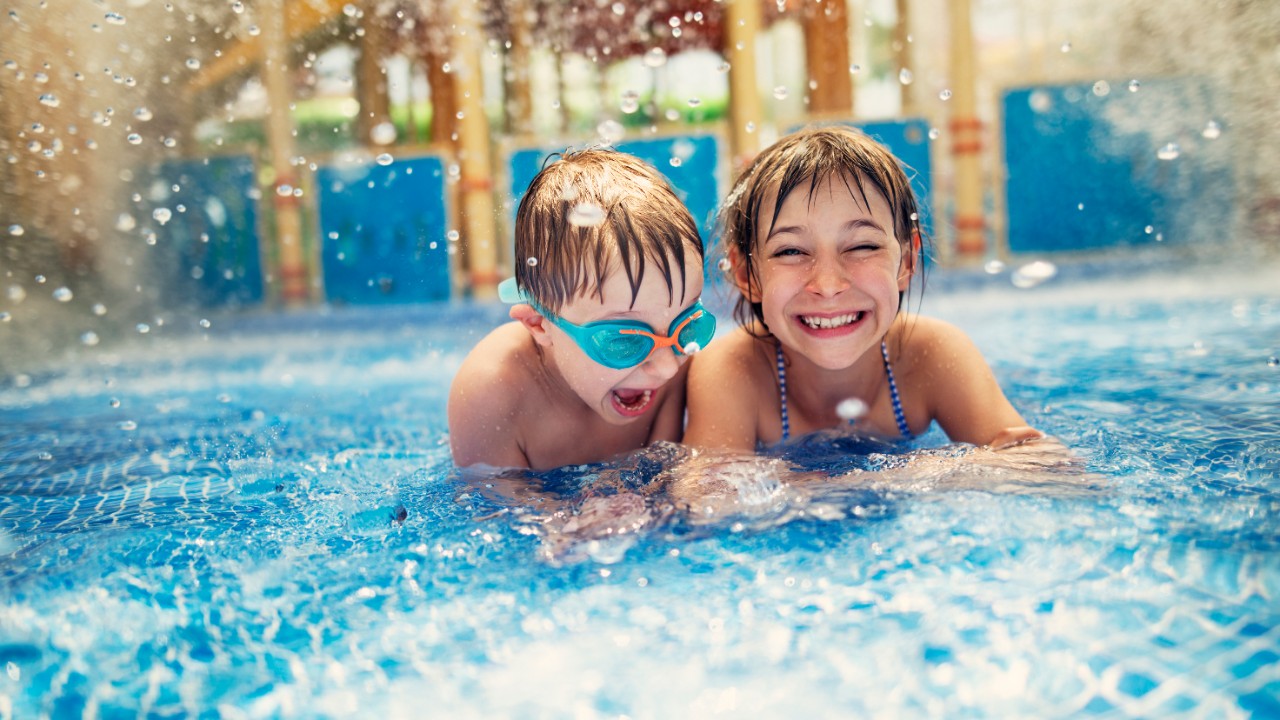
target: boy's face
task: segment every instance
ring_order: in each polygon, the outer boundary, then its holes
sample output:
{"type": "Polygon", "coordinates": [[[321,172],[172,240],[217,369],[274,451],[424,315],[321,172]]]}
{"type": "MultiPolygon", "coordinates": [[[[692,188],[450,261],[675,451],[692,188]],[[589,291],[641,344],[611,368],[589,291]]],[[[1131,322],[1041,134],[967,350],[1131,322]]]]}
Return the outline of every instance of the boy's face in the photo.
{"type": "MultiPolygon", "coordinates": [[[[620,425],[630,423],[649,415],[659,406],[660,391],[688,358],[668,348],[659,349],[640,365],[620,370],[611,369],[594,361],[559,327],[547,321],[544,325],[548,339],[545,348],[568,388],[607,422],[620,425]]],[[[665,335],[676,317],[698,300],[703,290],[703,273],[699,255],[690,249],[685,256],[683,293],[680,286],[680,272],[673,270],[674,291],[669,298],[666,282],[651,260],[632,305],[632,290],[624,272],[613,271],[602,285],[603,298],[578,296],[564,305],[558,316],[577,325],[607,320],[633,320],[648,324],[658,335],[665,335]]]]}
{"type": "MultiPolygon", "coordinates": [[[[869,350],[878,346],[897,314],[900,293],[908,287],[912,266],[895,234],[893,216],[887,200],[868,182],[864,182],[867,205],[859,192],[852,194],[842,177],[833,176],[809,193],[800,187],[786,198],[772,230],[764,223],[755,242],[755,264],[759,280],[757,297],[770,331],[789,351],[798,352],[819,366],[830,370],[847,367],[869,350]]],[[[762,208],[760,218],[772,218],[773,202],[762,208]]]]}

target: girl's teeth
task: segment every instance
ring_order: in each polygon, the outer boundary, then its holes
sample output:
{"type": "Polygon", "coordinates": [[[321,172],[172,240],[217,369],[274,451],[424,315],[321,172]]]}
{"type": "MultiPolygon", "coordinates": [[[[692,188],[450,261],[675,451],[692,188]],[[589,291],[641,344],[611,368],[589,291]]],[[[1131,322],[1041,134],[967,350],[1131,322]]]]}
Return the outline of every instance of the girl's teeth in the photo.
{"type": "Polygon", "coordinates": [[[802,316],[802,320],[807,326],[817,329],[827,329],[839,327],[853,323],[861,317],[862,313],[854,313],[831,317],[814,317],[802,316]]]}

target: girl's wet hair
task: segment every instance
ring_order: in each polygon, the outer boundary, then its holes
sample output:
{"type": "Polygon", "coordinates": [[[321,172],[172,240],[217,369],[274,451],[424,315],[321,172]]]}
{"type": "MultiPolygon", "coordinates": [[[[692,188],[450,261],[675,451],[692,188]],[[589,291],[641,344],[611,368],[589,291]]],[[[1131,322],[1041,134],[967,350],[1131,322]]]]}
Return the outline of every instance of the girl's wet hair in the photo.
{"type": "Polygon", "coordinates": [[[552,156],[532,182],[518,209],[515,224],[515,274],[518,286],[546,312],[558,313],[563,305],[579,297],[597,296],[603,301],[602,284],[620,265],[631,287],[633,308],[647,268],[651,261],[665,279],[671,303],[675,301],[675,271],[680,272],[680,304],[684,303],[686,248],[696,251],[701,269],[704,248],[695,220],[659,171],[634,156],[609,149],[595,148],[552,156]]]}
{"type": "MultiPolygon", "coordinates": [[[[848,126],[832,125],[805,128],[783,138],[759,154],[736,181],[720,212],[719,220],[725,253],[744,265],[749,289],[759,290],[759,280],[755,257],[755,244],[758,237],[767,237],[772,231],[784,202],[797,188],[811,196],[829,178],[840,178],[853,197],[859,198],[868,207],[866,182],[886,199],[893,215],[895,236],[906,254],[912,251],[913,235],[918,233],[922,242],[917,202],[902,163],[885,148],[859,130],[848,126]],[[771,217],[762,219],[761,213],[776,194],[771,217]]],[[[761,305],[744,293],[737,299],[734,318],[752,334],[757,334],[752,319],[768,334],[761,305]]],[[[899,310],[903,299],[900,292],[899,310]]]]}

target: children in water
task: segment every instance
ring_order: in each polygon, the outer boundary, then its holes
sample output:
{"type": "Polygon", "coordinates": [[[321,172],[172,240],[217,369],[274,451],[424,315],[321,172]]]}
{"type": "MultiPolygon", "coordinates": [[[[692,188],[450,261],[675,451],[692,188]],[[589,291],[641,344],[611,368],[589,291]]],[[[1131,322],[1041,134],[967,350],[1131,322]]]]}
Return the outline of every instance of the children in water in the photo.
{"type": "Polygon", "coordinates": [[[715,319],[701,304],[704,247],[692,216],[660,173],[633,156],[603,148],[565,153],[536,175],[519,207],[515,227],[516,275],[499,289],[514,321],[498,328],[481,341],[467,357],[452,383],[447,409],[452,454],[456,465],[543,469],[601,461],[661,440],[680,441],[684,422],[686,359],[709,342],[715,331],[715,319]]]}
{"type": "Polygon", "coordinates": [[[921,239],[916,202],[901,164],[884,148],[853,128],[834,126],[805,129],[786,137],[761,153],[735,183],[721,214],[732,282],[740,293],[735,314],[741,326],[699,355],[689,374],[687,444],[742,452],[855,420],[857,431],[892,439],[908,439],[925,431],[936,420],[951,440],[1002,449],[1044,436],[1025,422],[1005,397],[980,352],[960,330],[944,322],[903,312],[902,301],[921,266],[921,239]]]}

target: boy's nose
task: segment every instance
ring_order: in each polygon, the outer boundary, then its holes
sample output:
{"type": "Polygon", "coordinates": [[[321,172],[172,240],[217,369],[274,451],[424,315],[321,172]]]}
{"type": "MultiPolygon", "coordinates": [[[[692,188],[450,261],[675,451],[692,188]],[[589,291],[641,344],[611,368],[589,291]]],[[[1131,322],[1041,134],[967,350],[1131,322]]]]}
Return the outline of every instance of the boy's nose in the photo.
{"type": "Polygon", "coordinates": [[[646,372],[651,376],[665,382],[673,377],[679,369],[681,361],[672,348],[661,348],[652,354],[642,365],[646,372]]]}

